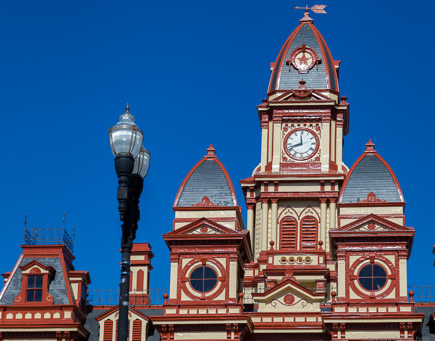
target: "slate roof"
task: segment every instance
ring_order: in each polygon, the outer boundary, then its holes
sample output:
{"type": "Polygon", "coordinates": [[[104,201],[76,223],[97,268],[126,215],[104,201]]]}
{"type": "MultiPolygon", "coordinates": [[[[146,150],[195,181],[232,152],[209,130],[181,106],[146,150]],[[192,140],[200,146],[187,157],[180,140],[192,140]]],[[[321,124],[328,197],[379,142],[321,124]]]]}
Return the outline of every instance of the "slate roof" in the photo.
{"type": "Polygon", "coordinates": [[[283,90],[298,89],[299,83],[303,78],[306,82],[306,87],[310,89],[329,89],[338,90],[338,78],[328,46],[315,26],[310,22],[302,22],[289,37],[285,43],[278,56],[272,73],[269,87],[269,91],[277,90],[283,90]],[[313,67],[308,73],[301,74],[291,66],[290,71],[287,62],[291,54],[296,48],[305,44],[316,52],[321,61],[318,65],[313,67]]]}
{"type": "Polygon", "coordinates": [[[424,307],[418,306],[420,307],[414,307],[413,313],[423,313],[426,315],[425,316],[422,328],[422,338],[416,340],[429,341],[435,341],[435,335],[430,333],[428,322],[429,324],[429,320],[432,313],[435,313],[435,307],[424,307]]]}
{"type": "MultiPolygon", "coordinates": [[[[340,203],[356,203],[366,199],[370,192],[374,193],[378,199],[388,202],[403,202],[402,193],[394,174],[385,161],[372,149],[367,149],[364,153],[355,163],[352,167],[344,183],[341,196],[340,203]]],[[[374,147],[374,144],[369,143],[370,147],[374,147]]]]}
{"type": "Polygon", "coordinates": [[[22,270],[19,268],[35,260],[45,266],[52,266],[55,270],[54,277],[50,283],[48,292],[53,298],[55,304],[69,304],[64,275],[60,259],[55,257],[34,258],[34,257],[28,258],[27,257],[22,259],[5,292],[0,301],[0,305],[12,305],[16,296],[20,293],[22,285],[22,270]]]}
{"type": "Polygon", "coordinates": [[[202,201],[205,196],[209,199],[212,204],[222,206],[237,206],[237,202],[231,181],[224,167],[216,157],[214,153],[214,149],[211,146],[207,151],[209,152],[200,162],[196,164],[186,177],[178,192],[174,206],[179,207],[191,207],[196,205],[202,201]]]}

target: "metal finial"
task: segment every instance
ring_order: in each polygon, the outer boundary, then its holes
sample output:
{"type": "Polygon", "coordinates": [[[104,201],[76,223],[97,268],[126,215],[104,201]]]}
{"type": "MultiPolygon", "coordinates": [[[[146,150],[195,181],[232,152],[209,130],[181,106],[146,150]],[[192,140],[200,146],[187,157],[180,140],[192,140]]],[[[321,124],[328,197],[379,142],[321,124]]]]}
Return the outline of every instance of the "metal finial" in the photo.
{"type": "Polygon", "coordinates": [[[327,12],[323,9],[327,7],[327,5],[315,5],[311,7],[308,7],[308,5],[304,6],[306,7],[302,7],[296,6],[295,9],[304,9],[307,14],[309,9],[315,13],[320,14],[327,14],[327,12]]]}
{"type": "Polygon", "coordinates": [[[126,108],[125,109],[128,114],[129,111],[129,106],[127,101],[126,108]]]}
{"type": "Polygon", "coordinates": [[[24,227],[26,227],[27,223],[27,214],[25,211],[24,220],[24,227]]]}
{"type": "Polygon", "coordinates": [[[63,212],[63,216],[62,223],[64,229],[65,226],[65,212],[63,212]]]}

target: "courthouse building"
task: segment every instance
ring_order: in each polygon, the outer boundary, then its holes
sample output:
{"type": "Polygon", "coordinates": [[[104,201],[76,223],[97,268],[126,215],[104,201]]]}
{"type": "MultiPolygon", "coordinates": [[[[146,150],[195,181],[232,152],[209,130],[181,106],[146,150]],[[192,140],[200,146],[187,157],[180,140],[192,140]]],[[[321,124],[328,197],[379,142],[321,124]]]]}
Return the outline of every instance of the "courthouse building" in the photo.
{"type": "MultiPolygon", "coordinates": [[[[130,288],[130,340],[413,340],[422,335],[424,314],[415,311],[412,294],[407,291],[407,261],[410,256],[415,230],[405,224],[405,203],[402,191],[393,170],[377,151],[372,141],[361,147],[361,156],[349,167],[343,163],[343,137],[349,133],[349,102],[339,91],[340,61],[334,60],[326,42],[313,23],[313,19],[306,13],[284,44],[271,68],[271,76],[266,97],[257,108],[261,134],[261,149],[258,166],[241,181],[246,207],[236,196],[231,178],[212,146],[186,176],[175,197],[173,226],[163,236],[170,253],[170,286],[160,305],[151,304],[149,282],[152,271],[152,239],[136,244],[133,249],[130,288]],[[242,208],[247,210],[246,223],[242,218],[242,208]]],[[[39,245],[30,237],[15,267],[3,275],[5,283],[0,295],[0,340],[116,340],[118,306],[89,306],[86,299],[90,277],[88,272],[75,270],[70,245],[39,245]]]]}

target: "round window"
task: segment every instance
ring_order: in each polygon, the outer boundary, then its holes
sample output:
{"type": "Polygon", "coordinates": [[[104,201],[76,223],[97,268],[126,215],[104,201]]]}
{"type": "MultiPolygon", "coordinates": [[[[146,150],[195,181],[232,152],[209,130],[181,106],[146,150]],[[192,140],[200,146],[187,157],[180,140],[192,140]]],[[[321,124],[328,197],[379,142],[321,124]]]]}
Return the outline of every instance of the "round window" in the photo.
{"type": "Polygon", "coordinates": [[[215,271],[210,267],[206,266],[202,266],[195,269],[192,273],[190,277],[190,284],[196,291],[205,293],[211,291],[215,286],[217,282],[217,276],[215,271]]]}
{"type": "Polygon", "coordinates": [[[387,280],[387,275],[385,270],[380,266],[376,264],[368,264],[362,268],[358,276],[359,282],[364,289],[371,291],[376,291],[381,289],[385,284],[387,280]]]}

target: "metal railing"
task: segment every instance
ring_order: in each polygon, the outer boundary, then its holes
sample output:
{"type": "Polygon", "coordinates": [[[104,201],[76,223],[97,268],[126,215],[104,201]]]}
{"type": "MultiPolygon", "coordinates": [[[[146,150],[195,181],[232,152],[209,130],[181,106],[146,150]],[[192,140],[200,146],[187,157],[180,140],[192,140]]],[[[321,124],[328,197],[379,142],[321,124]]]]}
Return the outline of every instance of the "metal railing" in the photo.
{"type": "Polygon", "coordinates": [[[67,231],[65,227],[59,228],[43,228],[38,226],[31,228],[24,228],[24,245],[55,245],[64,244],[71,253],[73,253],[74,245],[74,237],[75,233],[74,228],[72,234],[67,231]]]}
{"type": "Polygon", "coordinates": [[[408,286],[408,291],[413,291],[414,293],[413,299],[415,302],[422,303],[435,303],[435,285],[412,285],[408,286]]]}
{"type": "Polygon", "coordinates": [[[246,304],[254,304],[255,302],[254,298],[252,296],[253,293],[263,293],[267,290],[263,287],[253,287],[255,288],[248,287],[244,287],[243,290],[243,303],[246,304]]]}
{"type": "MultiPolygon", "coordinates": [[[[87,301],[87,305],[102,306],[111,306],[118,305],[119,301],[119,289],[95,289],[93,290],[88,290],[87,301]]],[[[162,305],[164,301],[163,295],[169,291],[166,289],[151,289],[147,292],[130,292],[130,305],[134,307],[135,306],[141,306],[162,305]]]]}

